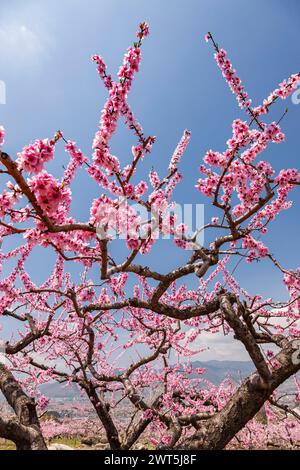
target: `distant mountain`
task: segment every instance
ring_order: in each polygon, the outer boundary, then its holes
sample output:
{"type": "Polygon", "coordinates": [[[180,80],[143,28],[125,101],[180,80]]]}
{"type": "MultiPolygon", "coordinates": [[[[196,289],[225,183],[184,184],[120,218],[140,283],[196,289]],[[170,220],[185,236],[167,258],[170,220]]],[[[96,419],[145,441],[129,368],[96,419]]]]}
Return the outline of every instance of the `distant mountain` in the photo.
{"type": "MultiPolygon", "coordinates": [[[[254,372],[255,368],[251,361],[229,361],[227,360],[223,361],[212,360],[208,361],[199,361],[193,362],[193,369],[201,368],[207,369],[203,377],[215,385],[219,385],[225,378],[229,376],[237,383],[254,372]]],[[[195,377],[195,374],[192,374],[192,377],[195,377]]]]}
{"type": "Polygon", "coordinates": [[[80,392],[78,387],[74,384],[69,385],[67,386],[64,384],[60,384],[56,382],[52,382],[50,383],[41,385],[39,390],[43,393],[42,394],[51,399],[57,399],[68,400],[79,399],[80,397],[80,392]]]}
{"type": "MultiPolygon", "coordinates": [[[[223,361],[211,360],[209,361],[197,361],[192,364],[193,369],[200,368],[207,369],[203,377],[207,380],[215,385],[219,385],[226,377],[231,377],[237,384],[243,379],[251,374],[255,369],[252,362],[248,361],[223,361]]],[[[40,391],[49,398],[64,401],[80,400],[85,399],[85,395],[81,396],[78,387],[74,384],[68,386],[54,382],[45,384],[40,387],[40,391]]],[[[295,386],[292,379],[290,379],[280,387],[283,390],[289,392],[294,390],[295,386]]],[[[191,377],[196,377],[196,374],[191,373],[191,377]]],[[[0,402],[3,398],[0,392],[0,402]]]]}
{"type": "MultiPolygon", "coordinates": [[[[200,368],[205,368],[206,370],[204,377],[215,385],[219,385],[226,377],[230,376],[237,383],[242,379],[246,377],[254,371],[254,367],[252,362],[240,361],[220,361],[213,360],[204,362],[198,361],[193,363],[193,369],[200,368]]],[[[67,386],[53,382],[54,383],[45,384],[40,387],[42,393],[49,398],[54,399],[70,400],[77,399],[81,396],[76,385],[67,386]]],[[[195,377],[197,374],[191,374],[191,377],[195,377]]]]}
{"type": "MultiPolygon", "coordinates": [[[[58,400],[63,402],[68,401],[79,400],[86,399],[85,394],[81,395],[79,390],[77,386],[73,384],[68,386],[55,382],[51,382],[46,384],[39,386],[39,391],[45,396],[50,399],[58,400]]],[[[0,403],[5,400],[0,390],[0,403]]]]}

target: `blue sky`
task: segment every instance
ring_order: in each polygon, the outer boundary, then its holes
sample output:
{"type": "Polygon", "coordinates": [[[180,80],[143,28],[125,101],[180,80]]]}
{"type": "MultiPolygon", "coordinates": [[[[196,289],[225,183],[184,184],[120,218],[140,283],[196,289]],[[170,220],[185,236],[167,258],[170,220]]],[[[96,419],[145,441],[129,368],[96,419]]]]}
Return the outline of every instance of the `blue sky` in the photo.
{"type": "MultiPolygon", "coordinates": [[[[147,160],[140,174],[146,176],[152,165],[163,175],[172,153],[185,128],[192,130],[192,139],[181,165],[184,181],[175,193],[176,201],[183,203],[206,203],[194,187],[198,177],[197,169],[207,149],[224,150],[226,140],[230,137],[232,120],[243,116],[216,66],[211,47],[203,41],[204,33],[211,30],[217,40],[227,51],[255,105],[259,104],[282,79],[299,70],[299,33],[300,3],[296,0],[285,2],[278,0],[150,0],[59,0],[0,0],[0,80],[5,81],[7,92],[6,105],[0,105],[0,121],[7,129],[7,143],[5,149],[13,156],[26,144],[38,137],[50,137],[60,128],[67,137],[77,142],[88,156],[91,152],[91,144],[107,94],[90,59],[93,53],[102,54],[111,72],[115,76],[126,48],[132,43],[139,23],[144,20],[149,21],[151,33],[143,45],[143,61],[128,101],[147,133],[158,137],[151,157],[147,160]]],[[[267,241],[274,254],[288,267],[294,268],[299,265],[298,233],[299,229],[299,191],[293,191],[295,205],[290,211],[283,213],[273,225],[267,241]]],[[[277,120],[287,105],[290,110],[282,125],[287,137],[286,143],[270,148],[266,155],[275,167],[298,167],[300,135],[299,130],[300,105],[296,106],[289,100],[275,105],[269,118],[277,120]]],[[[280,299],[286,295],[280,275],[268,262],[252,266],[241,262],[238,272],[238,278],[252,294],[261,294],[280,299]]],[[[166,241],[158,244],[147,263],[156,268],[161,267],[163,254],[165,271],[187,258],[184,252],[171,249],[166,241]]],[[[82,179],[75,183],[73,191],[77,204],[73,209],[81,220],[87,220],[90,201],[98,195],[96,186],[88,190],[82,179]]],[[[133,136],[121,125],[113,141],[113,150],[123,163],[129,160],[133,136]]],[[[57,176],[67,160],[62,148],[58,160],[49,167],[57,176]]],[[[30,267],[37,278],[42,277],[38,254],[30,267]]],[[[213,215],[207,204],[205,208],[207,220],[213,215]]],[[[46,255],[49,265],[53,258],[46,255]]],[[[120,245],[115,249],[120,256],[120,245]]]]}

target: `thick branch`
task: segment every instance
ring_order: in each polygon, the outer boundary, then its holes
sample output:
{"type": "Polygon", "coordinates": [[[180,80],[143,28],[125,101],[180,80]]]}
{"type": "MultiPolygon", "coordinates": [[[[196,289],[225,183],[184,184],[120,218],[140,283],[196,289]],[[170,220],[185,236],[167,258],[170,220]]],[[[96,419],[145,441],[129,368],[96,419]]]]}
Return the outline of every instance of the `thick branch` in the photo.
{"type": "Polygon", "coordinates": [[[6,420],[6,421],[0,418],[0,435],[15,442],[18,449],[46,450],[47,448],[42,435],[36,411],[36,405],[33,400],[26,395],[19,384],[8,369],[2,364],[0,364],[0,388],[9,405],[14,409],[17,419],[6,420]]]}

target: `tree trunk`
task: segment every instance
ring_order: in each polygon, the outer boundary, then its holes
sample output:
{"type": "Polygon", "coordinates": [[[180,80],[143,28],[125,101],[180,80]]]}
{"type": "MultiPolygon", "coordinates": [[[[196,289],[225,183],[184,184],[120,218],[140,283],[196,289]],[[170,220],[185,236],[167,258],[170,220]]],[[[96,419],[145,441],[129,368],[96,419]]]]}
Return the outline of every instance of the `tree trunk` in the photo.
{"type": "Polygon", "coordinates": [[[110,414],[109,409],[107,409],[107,403],[103,402],[103,401],[98,395],[96,391],[92,388],[86,390],[86,391],[93,406],[105,430],[108,442],[111,450],[121,450],[121,444],[118,431],[110,414]]]}
{"type": "Polygon", "coordinates": [[[16,418],[7,419],[0,417],[0,437],[13,441],[16,444],[17,450],[48,450],[42,434],[36,410],[36,405],[33,399],[27,396],[9,370],[2,364],[0,364],[0,388],[9,405],[12,407],[16,415],[16,418]]]}
{"type": "Polygon", "coordinates": [[[211,450],[224,449],[233,438],[258,412],[276,388],[300,369],[300,364],[293,361],[295,349],[290,341],[277,356],[274,360],[276,365],[272,370],[270,380],[267,388],[262,387],[260,377],[257,372],[253,374],[244,381],[221,411],[208,420],[199,424],[199,428],[192,437],[186,439],[179,447],[187,449],[198,449],[211,450]]]}

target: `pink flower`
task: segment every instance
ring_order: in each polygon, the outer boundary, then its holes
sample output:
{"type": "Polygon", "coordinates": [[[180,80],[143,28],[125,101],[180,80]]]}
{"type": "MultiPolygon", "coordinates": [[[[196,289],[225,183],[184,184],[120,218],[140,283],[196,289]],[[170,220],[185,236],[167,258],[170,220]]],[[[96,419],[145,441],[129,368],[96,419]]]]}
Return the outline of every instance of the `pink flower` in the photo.
{"type": "Polygon", "coordinates": [[[248,99],[248,95],[245,91],[240,79],[236,74],[236,72],[228,58],[227,53],[224,49],[220,49],[215,55],[216,60],[218,65],[222,72],[223,76],[227,82],[231,90],[236,96],[236,98],[241,108],[249,108],[252,101],[248,99]]]}
{"type": "Polygon", "coordinates": [[[3,126],[0,126],[0,147],[4,144],[5,138],[5,130],[3,126]]]}
{"type": "Polygon", "coordinates": [[[137,239],[128,239],[127,241],[127,245],[130,250],[137,250],[139,248],[140,244],[139,240],[137,239]]]}
{"type": "Polygon", "coordinates": [[[46,409],[49,403],[49,399],[44,396],[41,396],[38,402],[40,408],[43,412],[46,409]]]}
{"type": "Polygon", "coordinates": [[[151,184],[153,188],[157,188],[160,184],[161,182],[157,172],[155,170],[151,170],[149,174],[149,179],[151,184]]]}
{"type": "Polygon", "coordinates": [[[170,172],[175,171],[182,156],[185,151],[188,144],[191,136],[191,132],[187,130],[185,130],[183,135],[177,147],[176,148],[169,165],[169,170],[170,172]]]}
{"type": "Polygon", "coordinates": [[[142,196],[148,191],[148,187],[146,183],[147,182],[142,181],[134,188],[134,192],[137,197],[141,197],[142,196]]]}
{"type": "MultiPolygon", "coordinates": [[[[109,97],[101,113],[100,126],[93,143],[94,152],[93,157],[95,164],[107,170],[111,173],[115,173],[119,171],[120,165],[118,159],[110,154],[109,149],[109,142],[116,130],[118,120],[123,111],[126,101],[127,95],[131,88],[134,75],[138,71],[141,58],[141,51],[139,47],[130,47],[124,57],[123,64],[120,68],[118,73],[119,83],[112,83],[109,92],[109,97]]],[[[105,72],[105,65],[101,57],[95,55],[93,58],[98,65],[99,73],[102,79],[105,72]]],[[[139,34],[145,35],[142,29],[139,34]]],[[[147,35],[147,26],[145,26],[145,31],[147,35]]]]}
{"type": "Polygon", "coordinates": [[[148,420],[152,419],[153,415],[153,413],[151,409],[146,409],[148,410],[145,410],[143,414],[143,418],[146,420],[148,420]]]}
{"type": "Polygon", "coordinates": [[[41,140],[41,139],[36,141],[32,144],[24,148],[22,152],[18,153],[17,163],[19,170],[23,170],[29,173],[38,173],[43,170],[45,163],[51,160],[54,156],[54,142],[47,139],[41,140]]]}
{"type": "Polygon", "coordinates": [[[29,182],[29,186],[34,193],[39,204],[49,216],[54,217],[55,220],[63,220],[70,207],[71,200],[70,191],[68,188],[64,187],[51,175],[44,170],[34,176],[29,182]]]}
{"type": "Polygon", "coordinates": [[[247,261],[251,262],[252,261],[256,258],[262,258],[267,256],[269,252],[268,248],[261,242],[256,240],[252,237],[248,235],[243,239],[242,243],[242,247],[245,249],[249,250],[248,255],[247,261]]]}

